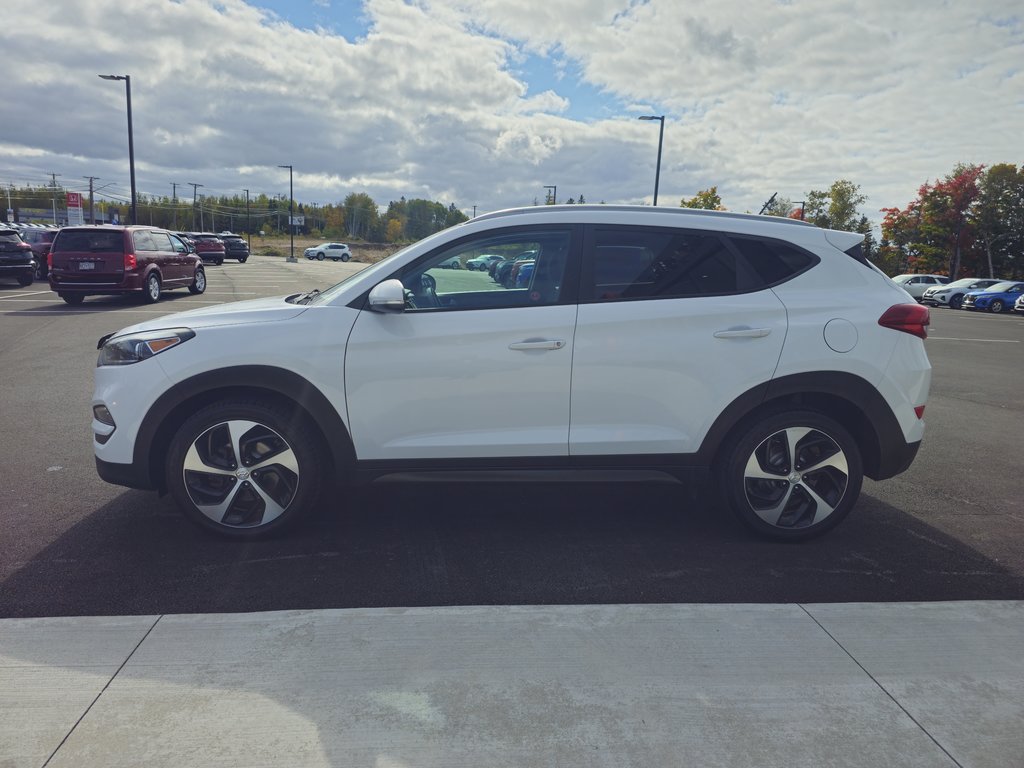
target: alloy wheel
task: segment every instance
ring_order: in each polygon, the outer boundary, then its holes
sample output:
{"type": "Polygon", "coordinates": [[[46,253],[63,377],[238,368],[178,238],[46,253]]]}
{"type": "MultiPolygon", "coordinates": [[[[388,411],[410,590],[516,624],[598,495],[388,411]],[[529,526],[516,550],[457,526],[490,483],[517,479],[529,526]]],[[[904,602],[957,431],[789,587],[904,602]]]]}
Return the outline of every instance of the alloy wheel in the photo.
{"type": "Polygon", "coordinates": [[[747,502],[758,517],[769,525],[788,529],[809,527],[822,521],[834,512],[844,498],[850,479],[850,471],[847,457],[838,443],[823,431],[811,427],[795,426],[777,431],[760,442],[749,457],[743,472],[743,484],[747,502]]]}
{"type": "Polygon", "coordinates": [[[184,487],[191,501],[202,514],[219,525],[235,528],[251,528],[265,526],[285,513],[295,498],[300,480],[300,468],[294,451],[285,439],[273,429],[254,421],[239,419],[220,423],[208,428],[193,441],[186,453],[182,467],[184,487]]]}

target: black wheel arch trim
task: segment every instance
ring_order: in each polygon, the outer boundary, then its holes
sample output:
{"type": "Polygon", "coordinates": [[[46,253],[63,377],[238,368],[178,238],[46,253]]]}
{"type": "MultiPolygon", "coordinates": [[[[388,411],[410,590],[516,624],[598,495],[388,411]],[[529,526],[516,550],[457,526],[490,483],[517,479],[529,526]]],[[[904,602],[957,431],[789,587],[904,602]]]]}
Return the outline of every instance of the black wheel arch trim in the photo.
{"type": "Polygon", "coordinates": [[[109,481],[135,488],[163,490],[163,471],[166,451],[174,430],[181,420],[172,418],[182,406],[208,394],[218,397],[235,392],[257,393],[263,391],[289,400],[308,414],[322,435],[331,455],[331,463],[338,478],[347,478],[355,463],[355,451],[346,426],[339,414],[325,395],[308,380],[292,371],[272,366],[242,365],[205,372],[178,383],[159,396],[149,409],[141,424],[136,437],[131,471],[107,468],[99,474],[106,480],[108,475],[119,478],[109,481]]]}
{"type": "Polygon", "coordinates": [[[875,387],[862,377],[843,371],[817,371],[783,376],[755,387],[742,394],[726,408],[709,429],[698,453],[701,463],[713,463],[721,446],[732,430],[754,411],[774,405],[819,410],[843,424],[852,434],[861,449],[865,475],[875,480],[887,479],[906,470],[913,461],[920,443],[907,443],[895,414],[875,387]]]}

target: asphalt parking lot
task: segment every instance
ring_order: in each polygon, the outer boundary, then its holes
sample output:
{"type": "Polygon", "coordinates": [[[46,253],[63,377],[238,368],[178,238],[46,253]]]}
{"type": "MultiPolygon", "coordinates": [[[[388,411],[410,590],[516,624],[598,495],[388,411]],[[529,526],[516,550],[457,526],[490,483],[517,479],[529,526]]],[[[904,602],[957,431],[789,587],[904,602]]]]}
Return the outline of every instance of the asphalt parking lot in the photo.
{"type": "Polygon", "coordinates": [[[927,347],[934,370],[926,440],[911,471],[885,483],[866,482],[859,506],[838,529],[817,541],[787,546],[752,539],[696,487],[601,484],[469,485],[440,484],[372,486],[325,505],[318,517],[286,539],[240,545],[211,538],[184,520],[169,499],[104,484],[96,475],[92,458],[89,410],[97,337],[139,320],[196,306],[327,287],[360,265],[251,257],[249,263],[207,267],[210,288],[202,297],[176,291],[152,307],[127,298],[90,298],[82,307],[67,307],[44,286],[0,285],[0,368],[3,385],[3,470],[0,487],[0,617],[217,612],[380,606],[744,602],[823,602],[988,599],[1024,599],[1024,489],[1020,481],[1024,427],[1024,318],[935,310],[927,347]]]}

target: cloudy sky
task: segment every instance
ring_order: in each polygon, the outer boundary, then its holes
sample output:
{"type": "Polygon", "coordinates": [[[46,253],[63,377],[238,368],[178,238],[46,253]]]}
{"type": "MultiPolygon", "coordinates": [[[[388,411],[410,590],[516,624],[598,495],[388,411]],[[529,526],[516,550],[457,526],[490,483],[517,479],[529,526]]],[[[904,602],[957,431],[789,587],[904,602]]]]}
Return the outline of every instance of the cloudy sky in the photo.
{"type": "Polygon", "coordinates": [[[296,200],[326,203],[363,190],[382,205],[403,195],[451,202],[469,213],[543,201],[546,185],[557,185],[559,201],[584,194],[588,202],[650,203],[653,192],[659,123],[639,121],[638,115],[666,115],[659,204],[669,205],[715,184],[729,210],[757,210],[774,191],[795,201],[841,177],[859,184],[869,199],[863,211],[878,222],[878,208],[908,203],[921,183],[948,173],[956,163],[1024,162],[1024,11],[1019,0],[748,0],[4,0],[1,36],[7,77],[0,87],[0,184],[48,183],[52,172],[67,189],[86,189],[85,175],[98,176],[105,195],[127,197],[128,183],[124,86],[96,74],[131,74],[138,190],[148,194],[190,196],[189,181],[205,185],[199,192],[288,194],[288,173],[277,165],[294,165],[296,200]]]}

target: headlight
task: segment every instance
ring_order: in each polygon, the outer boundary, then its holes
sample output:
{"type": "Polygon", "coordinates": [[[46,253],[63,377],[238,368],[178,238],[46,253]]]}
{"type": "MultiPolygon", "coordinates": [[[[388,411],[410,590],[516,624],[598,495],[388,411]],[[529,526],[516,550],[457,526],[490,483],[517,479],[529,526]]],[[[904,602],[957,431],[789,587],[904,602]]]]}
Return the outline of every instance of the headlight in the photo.
{"type": "Polygon", "coordinates": [[[115,338],[105,338],[100,340],[100,349],[97,366],[127,365],[139,362],[179,345],[195,336],[195,332],[186,328],[175,328],[137,333],[115,338]]]}

